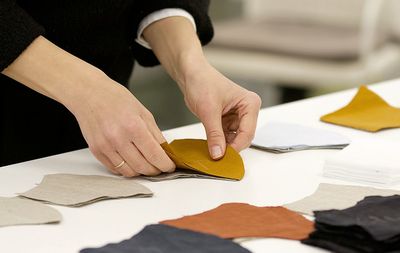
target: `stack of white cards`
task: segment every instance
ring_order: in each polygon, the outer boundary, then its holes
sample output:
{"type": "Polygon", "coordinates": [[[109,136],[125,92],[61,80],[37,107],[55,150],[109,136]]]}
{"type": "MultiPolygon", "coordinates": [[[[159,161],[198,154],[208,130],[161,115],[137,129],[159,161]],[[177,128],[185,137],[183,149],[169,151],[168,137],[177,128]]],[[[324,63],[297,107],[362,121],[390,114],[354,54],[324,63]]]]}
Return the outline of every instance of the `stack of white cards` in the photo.
{"type": "Polygon", "coordinates": [[[372,138],[370,139],[354,140],[349,146],[335,154],[327,158],[325,162],[323,175],[327,177],[350,181],[375,185],[381,185],[388,186],[400,183],[400,142],[397,142],[385,139],[372,138]]]}
{"type": "Polygon", "coordinates": [[[277,122],[271,122],[257,129],[255,137],[252,143],[253,147],[265,150],[269,152],[277,153],[281,153],[312,149],[341,149],[347,146],[351,141],[346,137],[337,133],[321,129],[294,124],[277,122]]]}

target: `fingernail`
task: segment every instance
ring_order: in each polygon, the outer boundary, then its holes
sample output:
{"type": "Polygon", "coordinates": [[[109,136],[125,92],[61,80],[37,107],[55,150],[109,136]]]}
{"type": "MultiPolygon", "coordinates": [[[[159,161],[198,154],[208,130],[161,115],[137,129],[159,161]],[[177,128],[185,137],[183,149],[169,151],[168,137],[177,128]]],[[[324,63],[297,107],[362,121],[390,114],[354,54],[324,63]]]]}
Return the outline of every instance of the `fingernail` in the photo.
{"type": "Polygon", "coordinates": [[[221,157],[222,155],[222,151],[221,147],[216,145],[217,146],[213,146],[211,149],[211,154],[213,159],[216,159],[221,157]]]}

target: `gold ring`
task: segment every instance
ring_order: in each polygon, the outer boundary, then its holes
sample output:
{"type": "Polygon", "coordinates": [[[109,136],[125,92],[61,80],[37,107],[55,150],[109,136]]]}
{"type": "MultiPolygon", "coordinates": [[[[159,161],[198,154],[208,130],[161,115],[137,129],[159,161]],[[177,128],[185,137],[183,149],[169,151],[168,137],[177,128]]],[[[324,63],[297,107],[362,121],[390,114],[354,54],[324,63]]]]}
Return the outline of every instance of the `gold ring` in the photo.
{"type": "Polygon", "coordinates": [[[113,168],[116,169],[121,168],[125,163],[125,162],[123,159],[122,162],[113,168]]]}

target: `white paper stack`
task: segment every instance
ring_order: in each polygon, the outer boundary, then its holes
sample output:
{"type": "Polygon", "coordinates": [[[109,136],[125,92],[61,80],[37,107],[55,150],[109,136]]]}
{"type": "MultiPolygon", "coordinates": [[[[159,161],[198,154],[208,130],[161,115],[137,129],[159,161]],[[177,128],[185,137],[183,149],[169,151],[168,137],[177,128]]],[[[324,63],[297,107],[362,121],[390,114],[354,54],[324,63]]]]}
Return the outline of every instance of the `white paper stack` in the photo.
{"type": "Polygon", "coordinates": [[[373,139],[366,139],[353,141],[350,145],[341,151],[327,158],[325,162],[323,175],[327,177],[350,181],[375,185],[381,185],[388,186],[400,183],[400,142],[397,142],[385,139],[371,138],[373,139]]]}
{"type": "Polygon", "coordinates": [[[281,153],[304,150],[311,149],[341,149],[347,146],[351,141],[346,137],[337,133],[321,129],[294,124],[277,122],[271,122],[257,129],[255,137],[252,143],[253,147],[276,153],[281,153]]]}

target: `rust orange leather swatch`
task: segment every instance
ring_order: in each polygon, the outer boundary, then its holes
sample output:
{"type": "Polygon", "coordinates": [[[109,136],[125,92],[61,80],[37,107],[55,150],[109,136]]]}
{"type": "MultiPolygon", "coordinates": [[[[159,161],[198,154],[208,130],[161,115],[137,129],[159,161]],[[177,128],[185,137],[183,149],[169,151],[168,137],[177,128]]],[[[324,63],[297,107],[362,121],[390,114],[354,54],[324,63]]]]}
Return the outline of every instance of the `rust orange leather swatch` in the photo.
{"type": "Polygon", "coordinates": [[[221,159],[216,161],[211,159],[209,155],[208,148],[206,140],[194,139],[178,139],[180,140],[175,140],[169,144],[166,142],[161,144],[161,145],[170,158],[175,162],[177,168],[186,169],[199,172],[205,174],[230,179],[239,180],[243,178],[244,174],[244,165],[241,156],[231,147],[227,145],[225,156],[221,159]]]}
{"type": "Polygon", "coordinates": [[[358,129],[373,132],[388,128],[393,128],[400,127],[400,108],[396,108],[390,105],[375,93],[367,88],[366,86],[361,86],[356,95],[348,105],[332,113],[322,116],[321,120],[325,122],[358,129]]]}
{"type": "Polygon", "coordinates": [[[306,219],[300,215],[283,207],[258,207],[243,203],[225,203],[216,208],[196,215],[186,216],[178,219],[162,221],[161,223],[176,227],[215,235],[220,237],[229,239],[233,238],[250,237],[270,237],[297,240],[305,239],[314,229],[313,222],[306,219]]]}

